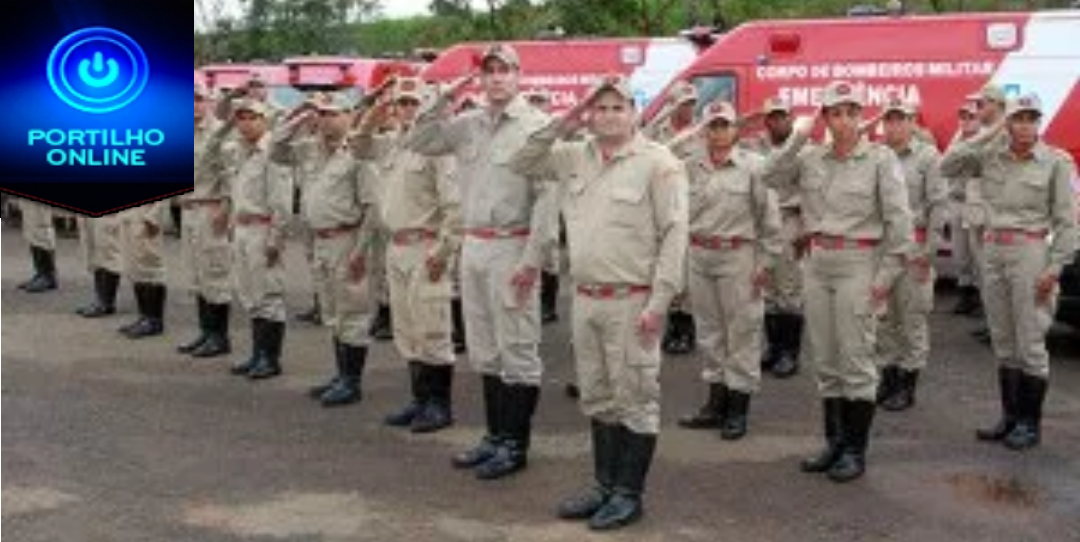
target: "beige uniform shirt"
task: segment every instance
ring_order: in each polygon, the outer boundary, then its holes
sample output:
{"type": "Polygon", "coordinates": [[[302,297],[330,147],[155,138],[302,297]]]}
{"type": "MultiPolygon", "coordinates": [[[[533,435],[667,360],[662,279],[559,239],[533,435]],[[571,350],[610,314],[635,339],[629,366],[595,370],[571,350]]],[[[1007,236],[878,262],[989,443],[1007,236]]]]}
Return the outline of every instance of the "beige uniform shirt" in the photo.
{"type": "Polygon", "coordinates": [[[510,159],[523,146],[530,135],[545,125],[549,117],[527,103],[520,96],[514,99],[496,119],[485,109],[471,111],[456,117],[446,118],[446,112],[451,104],[451,98],[443,95],[420,113],[413,129],[406,138],[405,145],[416,153],[428,156],[452,156],[456,157],[457,177],[461,193],[463,225],[465,229],[492,228],[501,230],[530,229],[532,233],[522,258],[522,265],[534,268],[541,267],[546,249],[557,238],[553,227],[554,197],[542,183],[533,183],[510,168],[510,159]]]}
{"type": "Polygon", "coordinates": [[[291,170],[274,163],[270,156],[272,135],[268,132],[255,145],[241,140],[230,141],[226,146],[225,152],[227,163],[232,166],[229,176],[230,182],[230,197],[234,222],[238,217],[255,215],[270,218],[270,245],[281,247],[285,238],[285,229],[289,220],[293,189],[291,170]]]}
{"type": "Polygon", "coordinates": [[[380,211],[382,222],[391,233],[409,230],[421,230],[434,232],[438,234],[434,255],[443,260],[449,259],[458,252],[461,240],[461,207],[458,187],[454,178],[454,163],[451,157],[428,157],[409,150],[404,144],[405,133],[396,132],[383,135],[357,134],[354,138],[353,143],[358,154],[373,161],[384,186],[380,211]]]}
{"type": "MultiPolygon", "coordinates": [[[[783,144],[778,145],[774,144],[768,137],[759,137],[751,139],[744,139],[745,143],[740,143],[744,148],[761,156],[765,159],[769,158],[783,149],[783,144]]],[[[791,186],[786,186],[779,189],[774,189],[780,209],[798,211],[801,205],[798,188],[791,186]]]]}
{"type": "Polygon", "coordinates": [[[709,238],[738,239],[755,242],[766,256],[763,260],[764,265],[771,267],[775,257],[779,256],[781,249],[779,209],[775,197],[765,185],[760,176],[763,159],[749,152],[738,148],[732,150],[725,164],[717,166],[710,157],[704,141],[700,140],[685,162],[689,178],[689,229],[692,240],[696,235],[709,238]]]}
{"type": "Polygon", "coordinates": [[[1075,259],[1077,248],[1077,212],[1072,180],[1077,177],[1076,167],[1071,158],[1062,151],[1038,142],[1030,157],[1020,159],[1011,151],[1008,138],[997,137],[987,141],[978,137],[954,145],[942,159],[941,168],[946,175],[958,176],[968,174],[978,177],[981,196],[989,212],[987,228],[993,230],[1020,230],[1033,233],[1043,231],[1049,232],[1052,236],[1047,271],[1059,275],[1063,267],[1075,259]]]}
{"type": "Polygon", "coordinates": [[[666,148],[639,136],[606,162],[592,141],[557,143],[557,121],[532,136],[527,144],[514,158],[514,169],[536,179],[555,179],[561,190],[562,211],[567,225],[571,273],[574,283],[582,285],[640,285],[653,287],[646,310],[656,314],[665,314],[673,299],[684,288],[684,271],[688,242],[688,192],[685,166],[666,148]]]}
{"type": "Polygon", "coordinates": [[[874,240],[880,243],[879,251],[884,257],[874,284],[882,287],[892,283],[901,272],[912,249],[914,234],[902,168],[894,152],[886,147],[862,139],[848,158],[840,159],[835,156],[831,144],[807,147],[808,137],[795,134],[782,150],[766,160],[763,177],[769,185],[780,189],[795,187],[799,189],[806,234],[857,240],[874,240]]]}
{"type": "Polygon", "coordinates": [[[208,117],[194,129],[194,187],[193,191],[180,197],[180,202],[188,200],[210,200],[227,198],[228,193],[228,180],[226,176],[226,166],[223,161],[220,146],[224,144],[227,126],[208,117]]]}
{"type": "Polygon", "coordinates": [[[940,154],[937,148],[920,140],[913,139],[906,149],[895,151],[901,163],[907,188],[909,206],[912,212],[913,227],[917,229],[929,229],[928,242],[932,254],[936,253],[947,218],[949,193],[947,184],[940,170],[940,154]]]}

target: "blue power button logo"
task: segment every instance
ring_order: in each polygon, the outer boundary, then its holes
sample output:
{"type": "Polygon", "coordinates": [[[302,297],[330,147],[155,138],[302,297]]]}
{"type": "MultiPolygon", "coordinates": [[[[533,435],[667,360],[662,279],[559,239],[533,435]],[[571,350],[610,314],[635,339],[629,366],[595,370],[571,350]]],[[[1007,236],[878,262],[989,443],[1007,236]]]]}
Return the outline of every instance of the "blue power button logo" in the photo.
{"type": "Polygon", "coordinates": [[[47,68],[48,79],[53,92],[62,100],[75,109],[90,113],[100,114],[112,112],[123,108],[140,96],[149,81],[149,63],[143,50],[133,39],[121,32],[108,28],[94,27],[77,31],[63,38],[54,48],[49,58],[47,68]]]}

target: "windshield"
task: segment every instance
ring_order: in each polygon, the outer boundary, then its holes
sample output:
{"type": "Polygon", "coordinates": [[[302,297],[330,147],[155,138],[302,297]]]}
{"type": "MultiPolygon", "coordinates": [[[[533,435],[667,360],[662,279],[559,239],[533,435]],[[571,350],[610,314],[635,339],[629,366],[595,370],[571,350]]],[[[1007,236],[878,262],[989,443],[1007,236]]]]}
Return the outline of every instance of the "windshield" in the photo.
{"type": "Polygon", "coordinates": [[[698,76],[692,79],[692,83],[696,88],[699,98],[696,114],[700,117],[704,108],[709,104],[718,100],[730,102],[738,108],[737,97],[737,77],[731,73],[723,74],[698,76]]]}

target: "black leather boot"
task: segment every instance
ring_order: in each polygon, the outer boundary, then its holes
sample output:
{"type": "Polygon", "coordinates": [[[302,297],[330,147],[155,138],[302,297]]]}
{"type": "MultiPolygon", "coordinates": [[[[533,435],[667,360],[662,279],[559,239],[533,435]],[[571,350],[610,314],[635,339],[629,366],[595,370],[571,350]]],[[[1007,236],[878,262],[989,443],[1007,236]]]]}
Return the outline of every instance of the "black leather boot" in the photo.
{"type": "Polygon", "coordinates": [[[398,412],[388,415],[384,420],[384,424],[391,427],[410,427],[416,417],[423,409],[429,395],[429,383],[425,377],[430,376],[424,373],[424,365],[418,361],[412,361],[408,362],[411,402],[398,412]]]}
{"type": "Polygon", "coordinates": [[[557,304],[560,286],[559,276],[548,272],[543,272],[541,276],[541,289],[540,293],[541,307],[541,315],[542,323],[547,324],[557,322],[559,319],[557,308],[557,304]]]}
{"type": "Polygon", "coordinates": [[[266,332],[268,321],[261,318],[253,318],[250,323],[250,329],[251,355],[246,361],[235,364],[231,367],[230,371],[233,375],[242,376],[246,376],[253,368],[259,364],[261,359],[266,354],[261,350],[266,343],[263,336],[266,332]]]}
{"type": "Polygon", "coordinates": [[[392,323],[391,310],[389,305],[379,304],[376,315],[372,322],[371,327],[369,332],[371,337],[379,341],[388,341],[394,338],[392,327],[392,323]]]}
{"type": "Polygon", "coordinates": [[[360,347],[343,344],[341,348],[342,357],[341,361],[342,373],[336,384],[324,393],[321,399],[322,406],[330,408],[348,405],[362,401],[362,378],[368,352],[368,347],[360,347]]]}
{"type": "Polygon", "coordinates": [[[467,352],[465,325],[461,298],[454,298],[451,302],[452,338],[455,353],[460,355],[467,352]]]}
{"type": "Polygon", "coordinates": [[[119,275],[102,268],[94,269],[93,278],[95,299],[90,305],[77,309],[76,313],[85,318],[98,318],[115,314],[115,303],[120,279],[119,275]]]}
{"type": "Polygon", "coordinates": [[[493,457],[499,444],[502,433],[504,409],[502,402],[504,385],[499,376],[495,375],[483,375],[482,380],[487,433],[475,447],[452,458],[452,463],[455,468],[464,469],[472,469],[484,463],[493,457]]]}
{"type": "Polygon", "coordinates": [[[412,419],[411,428],[412,433],[423,434],[436,432],[453,425],[454,421],[452,410],[452,393],[454,369],[454,365],[431,365],[423,364],[421,373],[427,387],[426,394],[421,411],[412,419]]]}
{"type": "Polygon", "coordinates": [[[531,445],[532,419],[539,401],[540,388],[536,386],[518,385],[503,385],[503,406],[505,421],[495,454],[488,460],[476,467],[475,472],[477,479],[490,481],[504,478],[525,469],[528,463],[528,452],[531,445]]]}
{"type": "Polygon", "coordinates": [[[751,398],[750,394],[732,390],[728,391],[727,407],[720,433],[723,440],[733,441],[742,439],[748,431],[748,420],[751,398]]]}
{"type": "Polygon", "coordinates": [[[42,293],[57,289],[57,285],[55,265],[55,252],[40,247],[32,246],[30,247],[35,274],[29,281],[17,286],[28,293],[42,293]]]}
{"type": "Polygon", "coordinates": [[[918,382],[920,373],[916,370],[907,370],[899,369],[897,379],[897,387],[895,392],[880,406],[887,411],[894,412],[899,412],[907,410],[911,408],[915,405],[918,382]]]}
{"type": "Polygon", "coordinates": [[[285,332],[285,323],[271,320],[264,320],[260,339],[262,343],[258,349],[261,354],[257,359],[255,365],[250,368],[246,375],[250,380],[264,380],[279,376],[282,372],[281,357],[285,332]]]}
{"type": "Polygon", "coordinates": [[[644,503],[643,498],[646,481],[653,460],[658,436],[635,433],[620,425],[618,466],[615,490],[610,498],[590,519],[588,524],[590,529],[596,531],[608,531],[628,526],[638,521],[644,515],[644,503]]]}
{"type": "Polygon", "coordinates": [[[1004,439],[1004,445],[1009,449],[1015,451],[1023,451],[1039,446],[1041,439],[1041,423],[1043,407],[1048,387],[1048,379],[1024,374],[1021,378],[1020,391],[1019,396],[1020,400],[1017,421],[1013,428],[1004,439]]]}
{"type": "Polygon", "coordinates": [[[979,291],[975,286],[965,286],[960,289],[958,301],[952,312],[956,315],[963,315],[972,316],[981,311],[981,303],[979,291]]]}
{"type": "Polygon", "coordinates": [[[898,366],[893,365],[889,365],[881,369],[879,382],[875,401],[878,405],[882,405],[889,400],[892,396],[896,394],[899,388],[900,371],[898,366]]]}
{"type": "Polygon", "coordinates": [[[335,365],[335,374],[325,383],[313,386],[308,391],[307,396],[314,400],[320,400],[323,394],[331,388],[335,386],[342,373],[342,344],[335,338],[333,341],[335,365]]]}
{"type": "Polygon", "coordinates": [[[998,372],[999,396],[1002,412],[1001,418],[993,427],[976,430],[977,440],[983,441],[998,442],[1004,440],[1007,435],[1011,433],[1017,423],[1020,413],[1020,388],[1023,375],[1019,369],[1004,367],[999,367],[998,372]]]}
{"type": "Polygon", "coordinates": [[[614,493],[618,471],[618,457],[621,451],[618,447],[618,426],[605,424],[594,419],[591,426],[595,485],[570,497],[559,504],[556,516],[566,520],[585,520],[590,518],[604,506],[614,493]]]}
{"type": "Polygon", "coordinates": [[[764,320],[765,347],[762,353],[761,366],[762,371],[770,373],[778,362],[783,352],[783,344],[779,328],[780,326],[781,315],[777,314],[766,314],[764,320]]]}
{"type": "Polygon", "coordinates": [[[208,340],[209,330],[211,326],[210,319],[213,318],[209,315],[208,304],[203,296],[197,296],[197,318],[199,330],[198,336],[193,340],[177,347],[177,352],[184,354],[190,354],[203,345],[208,340]]]}
{"type": "Polygon", "coordinates": [[[135,293],[140,309],[140,319],[132,325],[121,331],[129,339],[136,340],[160,335],[164,333],[164,326],[163,315],[167,292],[165,285],[149,283],[135,283],[135,293]]]}
{"type": "Polygon", "coordinates": [[[695,414],[681,418],[677,422],[679,426],[688,429],[718,429],[722,426],[727,408],[729,393],[725,384],[709,384],[708,401],[695,414]]]}
{"type": "Polygon", "coordinates": [[[809,473],[820,473],[827,472],[840,457],[844,443],[844,436],[842,411],[843,401],[838,398],[827,398],[822,401],[823,409],[824,429],[826,444],[825,448],[815,456],[804,460],[801,464],[801,471],[809,473]]]}
{"type": "Polygon", "coordinates": [[[190,353],[193,358],[211,358],[229,354],[231,350],[231,342],[229,338],[230,318],[231,307],[229,303],[220,304],[206,303],[207,318],[207,339],[190,353]]]}
{"type": "Polygon", "coordinates": [[[804,317],[799,314],[780,314],[777,319],[777,329],[780,353],[775,363],[769,371],[776,378],[785,379],[796,375],[799,370],[799,358],[801,353],[802,339],[804,327],[804,317]]]}
{"type": "Polygon", "coordinates": [[[837,460],[830,468],[827,473],[829,479],[838,483],[846,483],[858,479],[866,472],[866,454],[869,442],[869,436],[877,404],[871,401],[844,400],[842,408],[843,441],[842,452],[837,460]]]}

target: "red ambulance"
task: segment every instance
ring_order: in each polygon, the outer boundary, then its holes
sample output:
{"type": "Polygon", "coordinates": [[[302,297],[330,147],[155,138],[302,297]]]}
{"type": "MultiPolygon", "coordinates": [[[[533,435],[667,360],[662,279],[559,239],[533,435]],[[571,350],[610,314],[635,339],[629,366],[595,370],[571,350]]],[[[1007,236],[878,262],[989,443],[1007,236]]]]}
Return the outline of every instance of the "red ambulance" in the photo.
{"type": "MultiPolygon", "coordinates": [[[[813,114],[820,104],[822,90],[830,81],[843,79],[865,88],[869,116],[877,113],[887,100],[897,96],[920,104],[920,122],[930,130],[942,146],[949,142],[956,130],[956,110],[966,97],[991,82],[1002,87],[1009,96],[1035,92],[1043,102],[1045,139],[1066,150],[1080,163],[1080,48],[1076,45],[1080,30],[1080,10],[1063,10],[1032,13],[965,14],[927,17],[891,17],[833,20],[767,21],[745,24],[724,35],[676,79],[693,82],[705,103],[717,98],[732,101],[743,113],[757,110],[768,97],[781,96],[792,102],[797,114],[813,114]]],[[[1064,319],[1080,324],[1080,273],[1074,265],[1062,279],[1063,295],[1061,306],[1064,319]]],[[[659,107],[654,105],[645,115],[654,115],[659,107]]],[[[1080,200],[1080,179],[1075,184],[1080,200]]]]}

